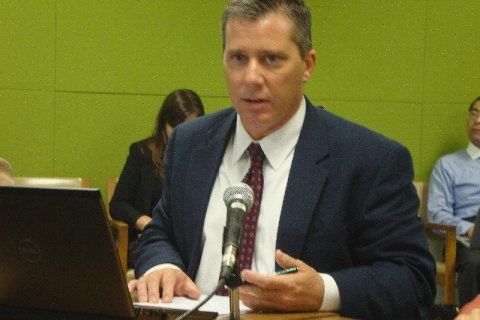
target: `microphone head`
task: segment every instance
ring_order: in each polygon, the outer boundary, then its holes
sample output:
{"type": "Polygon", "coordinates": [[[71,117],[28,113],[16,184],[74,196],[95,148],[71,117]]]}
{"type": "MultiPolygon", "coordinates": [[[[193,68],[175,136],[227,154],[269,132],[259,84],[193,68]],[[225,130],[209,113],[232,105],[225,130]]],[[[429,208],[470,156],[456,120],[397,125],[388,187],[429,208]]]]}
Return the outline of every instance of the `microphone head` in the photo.
{"type": "Polygon", "coordinates": [[[234,200],[239,201],[243,203],[247,208],[247,213],[253,205],[254,198],[253,191],[251,187],[245,183],[241,182],[228,187],[225,191],[223,197],[224,202],[228,207],[234,200]]]}

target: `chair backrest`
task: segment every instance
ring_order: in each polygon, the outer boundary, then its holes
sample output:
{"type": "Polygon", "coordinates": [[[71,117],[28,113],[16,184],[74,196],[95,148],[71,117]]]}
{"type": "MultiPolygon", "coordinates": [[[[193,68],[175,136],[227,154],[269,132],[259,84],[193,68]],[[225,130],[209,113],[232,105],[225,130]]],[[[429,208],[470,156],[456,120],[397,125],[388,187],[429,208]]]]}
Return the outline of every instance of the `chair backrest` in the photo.
{"type": "Polygon", "coordinates": [[[111,200],[111,198],[112,198],[117,184],[119,179],[117,178],[119,177],[111,177],[108,179],[107,186],[107,200],[109,204],[111,200]]]}
{"type": "Polygon", "coordinates": [[[10,165],[6,159],[0,158],[0,186],[6,186],[14,184],[13,177],[13,171],[10,165]]]}
{"type": "Polygon", "coordinates": [[[109,208],[110,202],[113,196],[116,186],[118,182],[118,177],[109,177],[107,183],[107,191],[108,213],[109,219],[116,242],[120,259],[122,263],[123,268],[126,273],[127,280],[133,279],[134,277],[132,270],[127,270],[128,248],[128,225],[124,222],[112,219],[110,215],[109,208]]]}
{"type": "Polygon", "coordinates": [[[88,178],[83,177],[14,177],[14,182],[16,186],[25,186],[48,187],[55,187],[78,188],[85,188],[90,187],[90,182],[88,178]]]}
{"type": "Polygon", "coordinates": [[[424,220],[425,232],[430,251],[436,261],[436,283],[440,285],[444,286],[443,295],[443,302],[446,304],[455,304],[455,271],[456,249],[456,231],[454,226],[447,226],[430,223],[427,220],[428,183],[419,181],[414,183],[420,202],[418,216],[424,220]]]}
{"type": "Polygon", "coordinates": [[[417,191],[417,194],[419,198],[420,202],[418,216],[425,219],[427,218],[427,205],[428,189],[428,185],[426,182],[418,181],[414,181],[413,183],[417,191]]]}
{"type": "Polygon", "coordinates": [[[13,177],[13,171],[11,166],[8,161],[2,158],[0,158],[0,172],[1,172],[9,176],[9,177],[13,177]]]}
{"type": "MultiPolygon", "coordinates": [[[[437,261],[444,261],[444,255],[443,251],[444,243],[444,233],[437,231],[439,230],[433,231],[427,228],[426,233],[427,239],[429,243],[430,250],[432,254],[437,261]]],[[[420,202],[418,216],[424,220],[424,221],[428,221],[427,212],[428,183],[420,181],[415,181],[414,183],[420,202]]]]}

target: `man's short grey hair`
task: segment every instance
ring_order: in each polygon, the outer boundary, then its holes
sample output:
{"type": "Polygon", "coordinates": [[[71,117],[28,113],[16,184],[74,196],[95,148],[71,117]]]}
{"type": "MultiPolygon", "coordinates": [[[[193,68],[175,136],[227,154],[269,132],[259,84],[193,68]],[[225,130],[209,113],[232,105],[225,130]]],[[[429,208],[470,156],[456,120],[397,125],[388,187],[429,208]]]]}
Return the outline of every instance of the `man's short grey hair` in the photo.
{"type": "Polygon", "coordinates": [[[312,49],[311,28],[311,15],[310,10],[303,0],[230,0],[228,5],[223,14],[222,19],[222,29],[223,49],[225,49],[226,33],[226,26],[230,19],[260,20],[270,13],[280,13],[289,17],[293,24],[294,28],[292,39],[298,47],[302,58],[306,53],[312,49]]]}

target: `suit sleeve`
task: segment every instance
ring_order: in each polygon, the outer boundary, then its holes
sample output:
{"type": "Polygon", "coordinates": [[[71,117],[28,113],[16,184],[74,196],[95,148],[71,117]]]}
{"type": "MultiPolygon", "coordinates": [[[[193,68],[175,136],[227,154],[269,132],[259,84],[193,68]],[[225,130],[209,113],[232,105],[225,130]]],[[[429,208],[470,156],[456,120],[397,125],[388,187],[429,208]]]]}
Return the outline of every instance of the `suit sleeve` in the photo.
{"type": "Polygon", "coordinates": [[[337,283],[339,290],[341,303],[340,312],[355,318],[370,319],[420,319],[426,316],[435,295],[435,263],[428,249],[422,224],[417,215],[419,201],[412,183],[413,169],[411,157],[406,148],[395,144],[394,148],[373,165],[373,179],[361,211],[357,216],[356,237],[351,249],[355,267],[330,273],[337,283]]]}
{"type": "Polygon", "coordinates": [[[123,221],[133,227],[138,219],[142,214],[139,209],[134,206],[137,193],[140,188],[141,172],[140,172],[142,165],[141,152],[139,148],[135,143],[130,146],[128,157],[121,174],[110,203],[110,213],[114,219],[123,221]]]}
{"type": "Polygon", "coordinates": [[[174,154],[176,134],[176,130],[174,130],[169,140],[167,148],[167,152],[163,162],[165,175],[164,180],[164,188],[162,198],[154,208],[152,215],[152,221],[144,230],[141,235],[139,245],[135,252],[135,273],[137,278],[143,275],[146,271],[155,266],[166,263],[170,263],[179,267],[180,269],[185,270],[185,266],[178,251],[175,241],[172,214],[172,165],[174,154]]]}

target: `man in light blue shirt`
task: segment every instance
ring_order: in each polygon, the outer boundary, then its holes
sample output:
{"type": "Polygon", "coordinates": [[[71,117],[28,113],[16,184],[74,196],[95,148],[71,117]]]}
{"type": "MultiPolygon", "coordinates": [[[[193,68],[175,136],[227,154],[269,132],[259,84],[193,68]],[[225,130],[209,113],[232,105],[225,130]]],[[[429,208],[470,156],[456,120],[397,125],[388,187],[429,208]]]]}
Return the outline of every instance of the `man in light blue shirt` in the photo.
{"type": "MultiPolygon", "coordinates": [[[[470,104],[467,125],[467,129],[470,142],[467,149],[443,156],[437,162],[430,177],[428,200],[428,219],[432,222],[447,225],[453,225],[457,227],[457,235],[471,238],[474,228],[474,221],[480,207],[480,96],[470,104]]],[[[459,293],[460,306],[471,300],[480,292],[480,252],[469,250],[464,245],[457,245],[457,264],[458,278],[457,285],[459,293]]]]}

